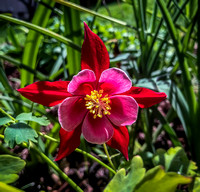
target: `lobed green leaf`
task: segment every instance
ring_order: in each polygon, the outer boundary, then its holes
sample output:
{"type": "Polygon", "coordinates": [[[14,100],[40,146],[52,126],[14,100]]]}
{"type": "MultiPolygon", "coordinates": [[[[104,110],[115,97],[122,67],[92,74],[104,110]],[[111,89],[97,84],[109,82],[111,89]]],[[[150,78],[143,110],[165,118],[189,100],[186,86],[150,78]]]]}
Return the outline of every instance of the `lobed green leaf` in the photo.
{"type": "Polygon", "coordinates": [[[4,125],[12,121],[9,117],[1,117],[0,120],[0,126],[4,125]]]}
{"type": "Polygon", "coordinates": [[[16,118],[16,120],[23,121],[32,121],[44,126],[45,126],[49,125],[50,121],[45,117],[44,116],[42,117],[37,117],[32,115],[34,114],[30,113],[23,113],[19,114],[16,118]]]}
{"type": "Polygon", "coordinates": [[[125,169],[120,169],[113,178],[107,186],[104,191],[105,192],[116,192],[114,191],[121,192],[154,192],[175,192],[178,185],[183,184],[187,184],[191,183],[192,179],[193,178],[183,176],[174,172],[168,172],[166,173],[161,166],[157,166],[149,170],[145,173],[145,169],[143,167],[143,162],[140,156],[136,156],[132,159],[129,173],[126,176],[126,172],[125,169]]]}
{"type": "MultiPolygon", "coordinates": [[[[12,183],[16,181],[18,179],[18,175],[15,173],[18,173],[24,168],[25,164],[26,164],[24,160],[23,160],[18,157],[14,157],[10,155],[0,155],[0,182],[8,183],[12,183]]],[[[1,190],[1,185],[0,188],[1,190]]]]}
{"type": "Polygon", "coordinates": [[[157,150],[157,154],[153,159],[154,166],[155,165],[160,165],[164,166],[166,172],[167,170],[167,172],[171,171],[186,175],[193,175],[197,174],[193,171],[197,169],[197,167],[194,162],[190,161],[187,156],[183,148],[179,147],[174,147],[176,148],[171,148],[166,152],[165,150],[161,149],[157,150]]]}
{"type": "Polygon", "coordinates": [[[38,142],[37,141],[35,138],[39,137],[38,136],[35,130],[33,129],[28,125],[24,123],[16,123],[11,125],[6,128],[4,133],[5,137],[5,142],[8,143],[9,147],[12,148],[16,145],[14,144],[20,144],[24,142],[28,142],[30,140],[34,142],[38,142]]]}
{"type": "Polygon", "coordinates": [[[104,191],[105,192],[112,192],[116,191],[121,192],[129,192],[133,191],[137,184],[141,181],[144,176],[145,172],[145,170],[143,167],[143,162],[140,156],[135,156],[132,160],[130,170],[130,171],[127,176],[126,173],[125,169],[120,169],[111,181],[107,186],[104,191]]]}
{"type": "Polygon", "coordinates": [[[12,186],[6,184],[2,182],[0,182],[0,191],[5,192],[23,192],[23,190],[21,190],[12,186]]]}
{"type": "Polygon", "coordinates": [[[191,192],[200,192],[200,177],[196,177],[194,182],[193,191],[191,192]]]}
{"type": "Polygon", "coordinates": [[[151,191],[156,192],[175,192],[178,185],[183,184],[187,184],[191,183],[192,179],[193,178],[187,177],[185,177],[174,172],[170,172],[166,173],[165,172],[160,165],[149,170],[145,175],[145,176],[138,186],[134,192],[147,192],[151,191]]]}

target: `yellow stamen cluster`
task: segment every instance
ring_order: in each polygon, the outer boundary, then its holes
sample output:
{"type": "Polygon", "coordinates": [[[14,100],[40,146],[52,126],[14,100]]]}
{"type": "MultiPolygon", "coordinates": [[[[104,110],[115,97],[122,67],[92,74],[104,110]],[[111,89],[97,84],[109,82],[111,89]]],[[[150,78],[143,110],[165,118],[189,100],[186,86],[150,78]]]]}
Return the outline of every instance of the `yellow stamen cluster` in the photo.
{"type": "Polygon", "coordinates": [[[110,99],[109,99],[108,95],[104,95],[103,97],[103,90],[98,90],[100,91],[93,90],[95,91],[91,91],[91,95],[86,95],[86,97],[84,99],[86,100],[86,104],[85,105],[87,109],[88,109],[90,113],[94,114],[93,117],[95,120],[97,116],[98,117],[102,118],[104,114],[105,115],[110,115],[109,109],[110,111],[111,109],[111,108],[109,104],[110,103],[110,99]]]}

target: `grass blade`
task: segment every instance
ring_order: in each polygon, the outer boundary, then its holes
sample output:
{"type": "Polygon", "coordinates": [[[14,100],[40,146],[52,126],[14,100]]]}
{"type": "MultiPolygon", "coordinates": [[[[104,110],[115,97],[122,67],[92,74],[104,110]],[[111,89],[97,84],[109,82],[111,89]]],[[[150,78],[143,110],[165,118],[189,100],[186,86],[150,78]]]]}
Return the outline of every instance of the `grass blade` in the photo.
{"type": "MultiPolygon", "coordinates": [[[[65,32],[65,36],[68,37],[74,42],[78,45],[81,46],[81,42],[82,38],[81,33],[80,16],[80,12],[71,8],[68,7],[64,7],[64,16],[65,32]]],[[[80,52],[79,52],[75,50],[70,47],[67,47],[67,64],[69,72],[69,75],[73,75],[78,73],[80,70],[81,56],[80,52]]],[[[79,3],[79,0],[74,0],[73,2],[79,3]]]]}
{"type": "Polygon", "coordinates": [[[183,75],[183,80],[185,88],[185,92],[187,99],[187,103],[188,101],[191,110],[192,116],[195,114],[197,105],[196,98],[191,81],[191,76],[189,71],[187,62],[184,58],[184,54],[182,52],[182,46],[179,37],[179,35],[176,29],[172,19],[165,4],[163,0],[157,0],[157,2],[167,26],[167,28],[173,41],[179,61],[180,65],[183,75]]]}
{"type": "Polygon", "coordinates": [[[174,146],[182,146],[182,145],[179,140],[177,136],[175,131],[174,130],[170,125],[166,118],[161,115],[163,114],[159,113],[161,112],[156,109],[158,108],[154,108],[154,112],[156,116],[160,121],[164,129],[169,136],[174,146]]]}
{"type": "MultiPolygon", "coordinates": [[[[23,64],[27,65],[34,70],[35,70],[37,63],[37,57],[39,49],[40,44],[42,40],[42,35],[35,31],[30,30],[27,37],[25,45],[24,50],[22,61],[23,64]]],[[[32,23],[39,26],[44,27],[46,26],[51,13],[51,10],[42,4],[39,4],[37,8],[33,18],[32,23]]],[[[28,84],[33,83],[34,75],[30,73],[26,70],[22,70],[21,73],[21,87],[23,87],[28,84]]],[[[50,0],[43,0],[43,2],[52,7],[54,6],[55,2],[54,2],[50,0]]]]}
{"type": "Polygon", "coordinates": [[[40,80],[47,80],[48,78],[49,77],[45,75],[38,71],[33,70],[33,69],[28,66],[23,64],[17,60],[14,59],[6,55],[0,55],[0,58],[9,62],[20,68],[22,68],[30,72],[31,73],[32,73],[40,80]]]}
{"type": "Polygon", "coordinates": [[[54,38],[59,41],[62,42],[67,45],[79,51],[81,51],[81,47],[72,42],[71,40],[64,37],[54,32],[48,30],[44,28],[31,23],[16,19],[2,14],[0,14],[0,19],[3,19],[20,25],[24,26],[41,34],[46,35],[50,37],[54,38]]]}
{"type": "Polygon", "coordinates": [[[88,13],[90,14],[101,18],[112,22],[123,26],[131,28],[137,30],[135,27],[131,26],[125,22],[111,17],[103,15],[89,9],[83,7],[74,3],[68,1],[60,0],[53,0],[56,2],[63,5],[77,10],[83,12],[88,13]]]}

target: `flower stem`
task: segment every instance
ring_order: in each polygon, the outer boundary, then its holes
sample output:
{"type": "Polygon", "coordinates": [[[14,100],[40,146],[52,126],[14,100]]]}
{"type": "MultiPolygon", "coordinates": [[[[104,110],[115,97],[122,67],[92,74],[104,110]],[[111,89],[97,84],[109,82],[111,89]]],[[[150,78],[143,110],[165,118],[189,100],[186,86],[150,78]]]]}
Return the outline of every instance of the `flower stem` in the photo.
{"type": "Polygon", "coordinates": [[[14,118],[6,112],[1,108],[0,107],[0,112],[5,115],[9,117],[9,118],[15,122],[16,122],[16,119],[14,118]]]}
{"type": "Polygon", "coordinates": [[[60,142],[56,139],[41,132],[37,131],[38,135],[39,135],[45,138],[55,142],[58,143],[60,142]]]}
{"type": "MultiPolygon", "coordinates": [[[[107,151],[106,154],[108,158],[108,160],[110,163],[112,167],[112,168],[101,161],[92,155],[80,149],[76,148],[75,151],[82,154],[87,156],[89,158],[95,161],[107,169],[111,172],[115,174],[116,174],[115,168],[112,162],[110,157],[106,146],[105,145],[104,150],[107,151]]],[[[37,131],[38,135],[39,135],[54,142],[59,143],[59,140],[58,140],[54,138],[44,134],[44,133],[37,131]]],[[[7,116],[15,122],[17,122],[17,120],[2,109],[0,107],[0,112],[5,115],[7,116]]],[[[26,143],[22,143],[21,145],[26,148],[29,146],[26,143]]],[[[0,139],[4,139],[4,135],[0,135],[0,139]]]]}
{"type": "MultiPolygon", "coordinates": [[[[92,155],[78,148],[76,148],[75,151],[82,154],[95,161],[107,169],[114,174],[116,174],[116,171],[109,166],[104,163],[103,162],[92,155]]],[[[60,142],[58,140],[51,137],[40,132],[37,132],[37,133],[45,138],[58,143],[60,142]]],[[[25,143],[20,144],[22,145],[22,147],[28,148],[28,145],[25,143]]],[[[4,135],[1,135],[0,133],[0,139],[4,139],[4,135]]]]}
{"type": "Polygon", "coordinates": [[[113,163],[112,162],[112,161],[108,152],[106,144],[104,143],[103,145],[105,153],[106,153],[107,157],[108,160],[111,166],[115,171],[116,169],[113,163]]]}
{"type": "Polygon", "coordinates": [[[83,192],[83,190],[63,172],[56,164],[52,161],[43,153],[32,143],[31,145],[31,149],[33,150],[40,155],[41,158],[51,167],[67,182],[68,182],[71,187],[73,187],[74,190],[78,192],[83,192]]]}
{"type": "Polygon", "coordinates": [[[85,155],[98,163],[109,170],[111,172],[115,174],[116,174],[116,171],[109,166],[105,164],[101,161],[95,157],[88,153],[78,148],[76,148],[75,151],[79,153],[83,153],[81,154],[85,155]]]}
{"type": "Polygon", "coordinates": [[[0,139],[4,139],[4,135],[0,134],[0,139]]]}

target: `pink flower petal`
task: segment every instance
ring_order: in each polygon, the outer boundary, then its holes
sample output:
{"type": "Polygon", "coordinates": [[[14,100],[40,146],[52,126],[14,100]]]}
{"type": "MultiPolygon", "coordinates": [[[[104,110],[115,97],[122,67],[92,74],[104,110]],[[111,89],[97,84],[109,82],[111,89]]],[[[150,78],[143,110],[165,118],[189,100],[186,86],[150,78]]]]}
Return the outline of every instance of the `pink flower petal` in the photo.
{"type": "Polygon", "coordinates": [[[60,138],[60,144],[58,154],[55,160],[56,161],[57,161],[67,156],[75,150],[80,144],[81,127],[81,126],[78,127],[70,132],[65,131],[62,127],[59,132],[60,138]]]}
{"type": "Polygon", "coordinates": [[[130,90],[122,94],[125,95],[130,96],[134,98],[137,102],[139,106],[139,107],[143,108],[147,108],[159,103],[167,98],[167,95],[163,92],[156,92],[146,88],[136,87],[132,87],[130,90]]]}
{"type": "Polygon", "coordinates": [[[73,130],[83,121],[84,117],[88,110],[87,110],[85,106],[85,102],[83,98],[78,96],[74,96],[68,98],[63,101],[58,110],[58,115],[59,121],[62,127],[67,131],[71,131],[73,130]]]}
{"type": "Polygon", "coordinates": [[[91,31],[85,22],[84,23],[84,40],[81,51],[81,69],[89,69],[93,71],[94,71],[95,74],[97,79],[98,80],[101,74],[104,70],[109,68],[109,63],[110,65],[109,59],[109,55],[105,46],[103,42],[96,34],[91,31]]]}
{"type": "Polygon", "coordinates": [[[41,82],[36,82],[25,87],[26,88],[21,88],[17,90],[22,95],[28,99],[34,102],[50,107],[56,105],[60,103],[66,98],[71,96],[71,95],[67,90],[67,89],[69,82],[67,81],[57,81],[53,82],[45,81],[39,81],[41,82]]]}
{"type": "Polygon", "coordinates": [[[96,144],[102,144],[108,141],[113,136],[114,128],[113,126],[107,118],[108,117],[104,116],[102,118],[96,117],[98,118],[94,119],[92,114],[90,113],[88,113],[85,118],[82,127],[82,132],[84,137],[88,142],[96,144]]]}
{"type": "Polygon", "coordinates": [[[136,121],[138,112],[138,106],[137,102],[131,97],[129,96],[119,95],[115,95],[117,96],[112,96],[110,97],[111,103],[111,108],[110,113],[112,114],[108,115],[108,117],[111,121],[111,122],[117,126],[121,126],[130,125],[134,123],[136,121]]]}
{"type": "Polygon", "coordinates": [[[114,132],[113,136],[106,144],[112,148],[117,149],[123,154],[127,161],[128,159],[129,161],[128,154],[129,137],[129,134],[127,128],[124,126],[120,127],[116,127],[114,128],[114,132]]]}
{"type": "Polygon", "coordinates": [[[100,86],[99,90],[100,89],[103,89],[105,93],[109,94],[110,95],[121,93],[122,93],[129,90],[131,88],[132,84],[131,80],[129,78],[126,74],[125,72],[120,69],[116,68],[111,68],[102,72],[102,73],[99,80],[100,86]]]}
{"type": "Polygon", "coordinates": [[[74,76],[73,77],[71,81],[68,86],[68,92],[69,92],[73,95],[83,95],[90,94],[93,89],[94,89],[96,82],[96,78],[94,72],[91,70],[86,69],[81,71],[76,75],[74,76]]]}

